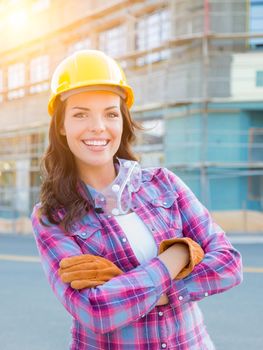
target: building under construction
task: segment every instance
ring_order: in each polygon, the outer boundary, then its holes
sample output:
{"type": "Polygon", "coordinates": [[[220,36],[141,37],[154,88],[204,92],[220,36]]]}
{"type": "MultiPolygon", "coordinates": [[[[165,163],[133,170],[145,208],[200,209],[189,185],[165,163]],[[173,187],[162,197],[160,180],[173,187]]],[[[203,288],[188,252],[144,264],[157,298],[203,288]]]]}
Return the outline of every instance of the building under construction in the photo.
{"type": "Polygon", "coordinates": [[[139,134],[135,149],[145,166],[166,166],[182,178],[214,215],[217,221],[228,231],[263,231],[263,9],[263,0],[147,0],[143,1],[115,0],[102,1],[98,0],[1,0],[0,6],[1,47],[0,54],[0,232],[30,232],[29,217],[34,204],[38,199],[40,180],[39,163],[48,142],[49,117],[47,113],[47,102],[49,94],[49,80],[55,67],[65,56],[79,49],[100,49],[118,60],[125,71],[129,84],[135,89],[135,105],[132,110],[132,115],[146,127],[146,132],[139,134]]]}

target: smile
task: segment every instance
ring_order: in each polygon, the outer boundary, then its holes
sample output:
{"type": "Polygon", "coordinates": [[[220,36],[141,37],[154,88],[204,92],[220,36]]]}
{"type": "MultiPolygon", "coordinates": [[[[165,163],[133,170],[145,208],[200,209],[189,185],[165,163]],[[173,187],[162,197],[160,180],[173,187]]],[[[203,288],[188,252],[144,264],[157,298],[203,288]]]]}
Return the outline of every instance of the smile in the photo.
{"type": "Polygon", "coordinates": [[[109,140],[82,140],[83,143],[88,146],[106,146],[109,142],[109,140]]]}

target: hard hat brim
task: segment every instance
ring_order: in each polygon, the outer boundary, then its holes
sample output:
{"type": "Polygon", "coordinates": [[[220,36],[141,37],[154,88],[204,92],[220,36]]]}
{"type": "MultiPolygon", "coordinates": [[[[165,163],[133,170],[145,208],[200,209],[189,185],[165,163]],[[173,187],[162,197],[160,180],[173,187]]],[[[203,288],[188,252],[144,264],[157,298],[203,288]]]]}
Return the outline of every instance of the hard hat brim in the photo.
{"type": "Polygon", "coordinates": [[[128,85],[124,85],[120,87],[119,85],[109,84],[101,84],[95,83],[97,84],[81,84],[81,86],[77,86],[73,88],[65,89],[59,94],[54,95],[50,97],[48,104],[48,112],[50,116],[53,116],[55,107],[55,104],[58,98],[63,94],[72,91],[76,91],[76,94],[80,92],[80,88],[90,87],[94,86],[94,90],[92,89],[88,89],[91,91],[111,91],[110,87],[112,86],[113,87],[112,91],[118,94],[116,91],[116,88],[120,88],[125,92],[126,98],[124,98],[128,108],[130,109],[132,106],[134,102],[134,95],[132,89],[128,85]],[[102,88],[96,89],[96,86],[101,86],[102,88]],[[103,89],[103,86],[107,87],[107,89],[103,89]]]}

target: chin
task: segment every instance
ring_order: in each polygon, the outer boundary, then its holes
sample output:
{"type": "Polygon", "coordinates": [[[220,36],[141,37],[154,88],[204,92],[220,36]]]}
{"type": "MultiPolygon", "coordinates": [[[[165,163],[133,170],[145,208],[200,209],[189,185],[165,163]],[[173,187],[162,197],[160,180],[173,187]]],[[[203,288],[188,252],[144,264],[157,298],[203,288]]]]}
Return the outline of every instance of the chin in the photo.
{"type": "Polygon", "coordinates": [[[89,167],[96,166],[102,166],[113,162],[113,155],[111,156],[101,156],[97,155],[93,157],[92,156],[92,160],[91,158],[84,160],[82,160],[82,163],[86,164],[84,165],[89,167]]]}

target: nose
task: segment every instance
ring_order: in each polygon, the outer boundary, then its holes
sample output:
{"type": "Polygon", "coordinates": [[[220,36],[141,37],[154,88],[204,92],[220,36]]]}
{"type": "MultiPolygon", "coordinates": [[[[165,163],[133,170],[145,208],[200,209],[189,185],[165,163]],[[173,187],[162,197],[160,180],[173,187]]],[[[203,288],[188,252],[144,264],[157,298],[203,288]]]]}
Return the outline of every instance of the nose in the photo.
{"type": "Polygon", "coordinates": [[[91,119],[88,127],[90,132],[95,133],[100,133],[104,131],[105,131],[105,124],[103,118],[101,117],[95,116],[97,117],[91,118],[91,119]]]}

